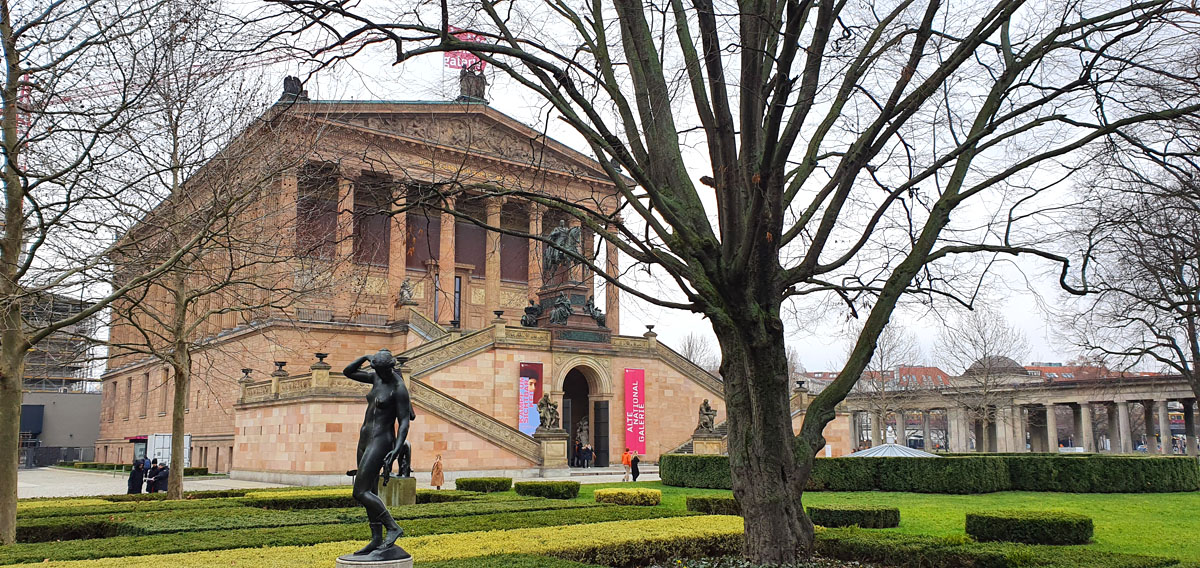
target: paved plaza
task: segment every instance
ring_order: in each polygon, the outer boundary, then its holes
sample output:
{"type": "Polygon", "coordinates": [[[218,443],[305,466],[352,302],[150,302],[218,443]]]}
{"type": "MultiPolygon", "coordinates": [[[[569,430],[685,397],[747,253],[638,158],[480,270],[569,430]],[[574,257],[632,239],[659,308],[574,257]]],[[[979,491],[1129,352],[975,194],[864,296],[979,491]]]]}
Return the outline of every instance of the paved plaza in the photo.
{"type": "MultiPolygon", "coordinates": [[[[121,494],[126,492],[127,473],[86,471],[48,467],[18,470],[18,498],[55,497],[70,497],[121,494]]],[[[185,480],[185,491],[270,488],[284,486],[279,484],[228,479],[223,477],[191,478],[185,480]]],[[[582,483],[612,483],[621,481],[623,470],[619,467],[572,469],[572,475],[542,478],[530,478],[530,480],[570,480],[582,483]]],[[[643,468],[639,481],[659,481],[657,466],[648,465],[643,468]]],[[[419,487],[428,488],[428,472],[418,482],[419,487]]],[[[444,489],[454,489],[451,472],[447,472],[447,484],[444,489]]]]}

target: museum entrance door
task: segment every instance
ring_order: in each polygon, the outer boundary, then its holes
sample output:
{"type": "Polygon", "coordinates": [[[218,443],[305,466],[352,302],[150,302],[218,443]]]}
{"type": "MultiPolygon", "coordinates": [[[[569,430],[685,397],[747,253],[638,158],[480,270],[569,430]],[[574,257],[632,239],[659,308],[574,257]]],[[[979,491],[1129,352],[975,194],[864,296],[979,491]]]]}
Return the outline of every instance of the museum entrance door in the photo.
{"type": "Polygon", "coordinates": [[[589,411],[590,405],[589,396],[590,390],[588,382],[582,371],[576,367],[567,373],[563,385],[563,410],[562,414],[563,424],[569,435],[568,458],[571,466],[576,466],[575,441],[579,441],[582,446],[593,442],[591,435],[591,419],[589,411]]]}

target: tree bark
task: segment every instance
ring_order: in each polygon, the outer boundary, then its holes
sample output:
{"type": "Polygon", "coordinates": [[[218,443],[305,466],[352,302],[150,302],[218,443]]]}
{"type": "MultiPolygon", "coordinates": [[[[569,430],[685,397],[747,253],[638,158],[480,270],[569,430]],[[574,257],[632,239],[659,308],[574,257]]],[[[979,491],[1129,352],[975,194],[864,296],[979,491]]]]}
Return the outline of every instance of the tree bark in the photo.
{"type": "Polygon", "coordinates": [[[791,422],[787,362],[782,323],[775,314],[759,318],[747,317],[738,321],[715,319],[713,325],[722,347],[721,373],[724,379],[729,429],[729,454],[734,495],[741,505],[745,522],[744,556],[754,563],[768,564],[790,562],[811,552],[814,533],[813,525],[805,515],[801,501],[806,475],[797,464],[794,454],[794,434],[791,422]]]}
{"type": "Polygon", "coordinates": [[[18,302],[13,302],[3,307],[0,319],[3,328],[0,332],[0,545],[7,545],[15,543],[17,491],[17,479],[19,463],[19,439],[25,347],[18,302]]]}
{"type": "Polygon", "coordinates": [[[185,461],[184,456],[185,426],[187,399],[190,388],[190,373],[191,369],[189,335],[186,331],[188,309],[186,279],[177,272],[173,277],[174,314],[173,329],[174,348],[171,353],[170,360],[174,377],[174,392],[172,422],[171,462],[168,480],[167,499],[182,499],[185,461]]]}
{"type": "Polygon", "coordinates": [[[0,32],[5,58],[4,104],[2,121],[4,154],[3,181],[5,198],[3,235],[0,239],[0,305],[0,545],[14,544],[15,540],[19,435],[25,354],[28,344],[21,314],[20,291],[17,283],[25,222],[23,217],[24,191],[17,167],[21,151],[17,122],[19,83],[22,71],[12,27],[10,6],[8,0],[0,0],[0,32]]]}

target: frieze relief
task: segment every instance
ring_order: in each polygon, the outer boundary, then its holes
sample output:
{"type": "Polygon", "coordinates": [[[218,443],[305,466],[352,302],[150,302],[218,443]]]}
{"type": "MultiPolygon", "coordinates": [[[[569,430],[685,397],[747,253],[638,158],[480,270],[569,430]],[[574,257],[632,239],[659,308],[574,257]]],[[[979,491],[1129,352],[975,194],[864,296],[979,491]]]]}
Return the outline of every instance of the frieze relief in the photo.
{"type": "Polygon", "coordinates": [[[619,337],[615,336],[611,338],[611,345],[618,350],[633,350],[644,351],[648,346],[648,340],[641,338],[619,337]]]}
{"type": "Polygon", "coordinates": [[[512,327],[506,327],[505,332],[505,342],[539,347],[548,348],[550,343],[551,335],[549,331],[527,329],[512,327]]]}
{"type": "Polygon", "coordinates": [[[501,290],[501,307],[507,309],[522,309],[526,305],[527,299],[526,291],[507,290],[501,290]]]}
{"type": "Polygon", "coordinates": [[[469,153],[492,156],[525,164],[535,164],[541,167],[575,174],[596,177],[601,174],[576,164],[550,149],[539,140],[522,137],[499,125],[485,124],[478,118],[435,116],[380,116],[350,121],[355,124],[376,130],[389,132],[435,144],[457,148],[469,153]]]}
{"type": "Polygon", "coordinates": [[[475,305],[480,305],[484,304],[486,300],[486,296],[485,291],[483,288],[476,287],[471,289],[471,303],[475,305]]]}

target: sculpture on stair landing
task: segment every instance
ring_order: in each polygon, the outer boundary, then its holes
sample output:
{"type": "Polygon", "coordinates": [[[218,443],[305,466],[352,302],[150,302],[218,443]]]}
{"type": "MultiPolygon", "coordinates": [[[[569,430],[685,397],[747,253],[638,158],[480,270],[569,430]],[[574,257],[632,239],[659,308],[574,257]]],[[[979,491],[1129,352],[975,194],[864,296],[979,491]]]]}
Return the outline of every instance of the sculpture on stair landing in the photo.
{"type": "Polygon", "coordinates": [[[349,473],[354,474],[353,497],[366,508],[372,535],[371,541],[356,553],[338,558],[350,562],[396,561],[412,558],[409,554],[394,543],[404,533],[375,491],[381,475],[385,486],[388,482],[393,464],[400,459],[400,477],[411,477],[411,449],[406,439],[411,422],[415,417],[409,393],[397,368],[397,360],[386,348],[373,355],[360,357],[346,367],[343,373],[346,378],[372,385],[367,397],[367,407],[357,449],[358,469],[349,473]]]}
{"type": "Polygon", "coordinates": [[[535,304],[534,300],[529,300],[529,305],[524,310],[524,314],[521,319],[521,325],[527,327],[537,327],[537,321],[543,313],[543,308],[539,305],[535,304]]]}
{"type": "Polygon", "coordinates": [[[711,407],[708,399],[704,399],[699,408],[699,418],[698,425],[696,429],[696,433],[712,433],[715,429],[715,420],[717,415],[717,411],[711,407]]]}
{"type": "Polygon", "coordinates": [[[551,324],[558,325],[566,325],[570,316],[574,313],[570,300],[564,292],[560,292],[551,309],[549,320],[551,324]]]}
{"type": "Polygon", "coordinates": [[[539,413],[540,423],[538,430],[561,430],[561,420],[558,409],[558,404],[550,400],[549,393],[545,393],[537,405],[537,409],[539,413]]]}

